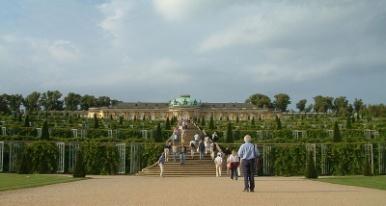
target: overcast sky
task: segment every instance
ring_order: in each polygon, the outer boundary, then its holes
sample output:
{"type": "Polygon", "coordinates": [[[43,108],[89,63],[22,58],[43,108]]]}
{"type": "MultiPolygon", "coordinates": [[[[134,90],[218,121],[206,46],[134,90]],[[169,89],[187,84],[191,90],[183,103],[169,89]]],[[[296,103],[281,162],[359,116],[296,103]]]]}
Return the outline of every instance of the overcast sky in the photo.
{"type": "Polygon", "coordinates": [[[65,93],[72,91],[82,94],[105,95],[125,101],[166,101],[180,94],[190,94],[206,102],[241,102],[254,93],[262,93],[271,96],[280,92],[289,93],[294,103],[301,98],[311,99],[315,95],[346,96],[351,100],[356,97],[362,98],[367,103],[386,103],[386,1],[382,0],[178,0],[24,0],[0,0],[0,93],[20,93],[25,95],[35,90],[42,91],[57,89],[65,93]]]}

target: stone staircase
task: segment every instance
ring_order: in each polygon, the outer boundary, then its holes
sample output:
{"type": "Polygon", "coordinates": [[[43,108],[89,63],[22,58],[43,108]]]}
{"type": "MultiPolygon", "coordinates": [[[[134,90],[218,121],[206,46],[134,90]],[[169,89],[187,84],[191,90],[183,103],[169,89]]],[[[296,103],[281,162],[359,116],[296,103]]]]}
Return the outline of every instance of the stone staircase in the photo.
{"type": "MultiPolygon", "coordinates": [[[[180,165],[179,158],[178,154],[175,162],[173,159],[173,155],[169,155],[169,161],[165,163],[164,170],[164,177],[172,177],[195,176],[216,176],[214,162],[211,158],[209,154],[205,155],[203,160],[199,160],[199,155],[196,151],[192,159],[190,151],[189,142],[193,139],[195,134],[202,134],[201,130],[191,123],[189,123],[188,128],[183,131],[182,139],[181,144],[186,146],[188,151],[187,151],[185,164],[180,165]]],[[[137,175],[146,176],[159,176],[160,172],[160,167],[156,164],[154,164],[144,169],[137,175]]],[[[226,169],[225,158],[222,172],[223,176],[226,176],[226,169]]]]}

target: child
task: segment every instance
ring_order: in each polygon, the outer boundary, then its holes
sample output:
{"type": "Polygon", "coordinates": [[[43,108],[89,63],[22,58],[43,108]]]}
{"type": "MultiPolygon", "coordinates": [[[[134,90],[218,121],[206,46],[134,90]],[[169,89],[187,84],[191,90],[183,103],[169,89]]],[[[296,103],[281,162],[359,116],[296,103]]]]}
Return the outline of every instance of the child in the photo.
{"type": "Polygon", "coordinates": [[[214,160],[216,168],[216,177],[222,176],[221,175],[222,165],[223,161],[221,153],[219,153],[221,152],[217,153],[217,157],[214,160]]]}

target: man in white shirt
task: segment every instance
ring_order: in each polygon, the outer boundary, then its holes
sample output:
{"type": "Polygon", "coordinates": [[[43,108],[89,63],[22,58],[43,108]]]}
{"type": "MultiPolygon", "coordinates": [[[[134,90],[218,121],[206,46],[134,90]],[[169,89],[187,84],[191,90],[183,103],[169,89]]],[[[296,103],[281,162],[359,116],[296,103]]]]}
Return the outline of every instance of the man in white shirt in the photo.
{"type": "Polygon", "coordinates": [[[216,158],[214,159],[216,170],[216,177],[217,177],[221,176],[222,166],[223,161],[221,153],[218,153],[216,158]]]}

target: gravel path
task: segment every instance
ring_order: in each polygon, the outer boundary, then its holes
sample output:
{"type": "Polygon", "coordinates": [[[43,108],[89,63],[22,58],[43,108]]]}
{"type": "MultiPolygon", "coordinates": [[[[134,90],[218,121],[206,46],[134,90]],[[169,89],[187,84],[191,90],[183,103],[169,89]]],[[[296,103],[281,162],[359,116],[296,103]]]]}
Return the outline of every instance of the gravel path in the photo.
{"type": "Polygon", "coordinates": [[[76,206],[114,206],[147,205],[151,206],[160,205],[184,205],[219,205],[223,206],[232,205],[244,206],[249,205],[275,205],[298,206],[305,205],[319,206],[333,205],[346,206],[364,205],[369,206],[373,205],[386,206],[386,191],[339,185],[311,181],[296,177],[256,177],[256,193],[242,193],[243,184],[242,179],[238,181],[233,181],[227,178],[203,177],[165,178],[129,176],[96,176],[91,179],[80,181],[27,189],[0,192],[0,206],[11,206],[76,206]]]}

